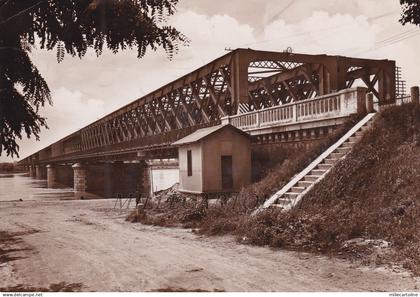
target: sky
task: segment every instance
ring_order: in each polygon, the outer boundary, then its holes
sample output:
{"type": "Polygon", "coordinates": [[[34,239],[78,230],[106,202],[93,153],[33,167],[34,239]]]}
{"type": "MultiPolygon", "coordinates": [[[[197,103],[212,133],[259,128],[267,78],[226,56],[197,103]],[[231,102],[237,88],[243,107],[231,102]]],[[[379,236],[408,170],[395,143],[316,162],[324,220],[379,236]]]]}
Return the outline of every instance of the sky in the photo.
{"type": "MultiPolygon", "coordinates": [[[[402,26],[398,21],[401,9],[397,0],[194,0],[180,0],[175,14],[168,21],[191,40],[189,47],[182,47],[171,62],[162,50],[148,52],[144,58],[138,59],[136,50],[128,50],[114,54],[106,50],[98,59],[93,51],[88,51],[87,55],[81,59],[66,55],[63,62],[57,63],[56,52],[37,49],[33,50],[31,54],[33,61],[46,80],[52,92],[53,105],[44,107],[40,113],[47,118],[49,129],[42,129],[39,142],[33,138],[20,141],[20,157],[24,158],[126,104],[131,102],[226,53],[227,48],[235,49],[239,47],[259,50],[282,51],[288,47],[299,53],[340,55],[367,58],[396,60],[398,66],[402,66],[402,74],[408,86],[420,85],[420,75],[416,74],[420,66],[420,59],[417,54],[420,47],[420,28],[413,25],[402,26]]],[[[2,154],[0,162],[14,161],[2,154]]]]}

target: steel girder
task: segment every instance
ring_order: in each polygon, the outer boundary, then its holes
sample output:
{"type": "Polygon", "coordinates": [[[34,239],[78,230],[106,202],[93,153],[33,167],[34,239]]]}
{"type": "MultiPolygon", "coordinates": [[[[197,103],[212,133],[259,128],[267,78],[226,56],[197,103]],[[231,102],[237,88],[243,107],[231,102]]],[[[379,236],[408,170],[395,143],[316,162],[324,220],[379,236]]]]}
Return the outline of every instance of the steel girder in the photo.
{"type": "Polygon", "coordinates": [[[289,53],[281,53],[244,50],[245,51],[239,60],[237,68],[238,77],[236,77],[237,84],[235,86],[239,95],[238,99],[242,103],[240,110],[244,112],[305,99],[352,87],[355,84],[366,86],[376,97],[380,105],[393,103],[395,99],[395,61],[361,59],[338,56],[316,55],[308,55],[289,53]]]}
{"type": "Polygon", "coordinates": [[[169,144],[186,133],[190,133],[198,128],[218,124],[221,117],[305,99],[351,87],[355,84],[363,84],[375,95],[380,105],[391,103],[395,98],[395,61],[359,59],[337,56],[299,54],[284,52],[255,51],[250,49],[237,49],[131,103],[44,149],[42,154],[37,153],[21,163],[26,163],[60,159],[65,159],[67,154],[73,158],[94,153],[112,152],[116,149],[148,149],[169,144]]]}

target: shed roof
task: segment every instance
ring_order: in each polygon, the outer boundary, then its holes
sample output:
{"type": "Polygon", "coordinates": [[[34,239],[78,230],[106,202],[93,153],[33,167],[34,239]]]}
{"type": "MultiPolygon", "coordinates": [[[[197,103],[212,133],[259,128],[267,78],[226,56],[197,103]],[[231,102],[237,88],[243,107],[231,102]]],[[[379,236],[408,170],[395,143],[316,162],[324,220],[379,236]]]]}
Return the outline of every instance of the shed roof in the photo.
{"type": "Polygon", "coordinates": [[[183,145],[196,142],[218,131],[226,128],[235,130],[236,132],[241,134],[247,137],[251,136],[247,133],[241,130],[230,124],[221,124],[223,125],[214,126],[197,130],[189,135],[188,135],[171,144],[175,146],[183,145]]]}

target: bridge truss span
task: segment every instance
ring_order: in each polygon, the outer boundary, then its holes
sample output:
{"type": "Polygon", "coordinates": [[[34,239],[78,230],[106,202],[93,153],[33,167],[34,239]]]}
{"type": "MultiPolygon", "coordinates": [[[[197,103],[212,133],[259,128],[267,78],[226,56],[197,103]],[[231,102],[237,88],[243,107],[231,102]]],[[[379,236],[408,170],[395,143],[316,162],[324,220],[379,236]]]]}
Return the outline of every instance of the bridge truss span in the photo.
{"type": "Polygon", "coordinates": [[[277,52],[257,51],[249,49],[236,49],[143,97],[138,99],[21,161],[22,164],[57,162],[95,156],[108,156],[143,151],[153,151],[159,154],[159,150],[167,149],[171,143],[187,135],[200,128],[219,124],[224,117],[273,107],[316,97],[357,86],[364,86],[373,94],[380,105],[391,103],[395,100],[395,62],[387,60],[376,60],[360,59],[336,56],[299,54],[286,52],[277,52]]]}

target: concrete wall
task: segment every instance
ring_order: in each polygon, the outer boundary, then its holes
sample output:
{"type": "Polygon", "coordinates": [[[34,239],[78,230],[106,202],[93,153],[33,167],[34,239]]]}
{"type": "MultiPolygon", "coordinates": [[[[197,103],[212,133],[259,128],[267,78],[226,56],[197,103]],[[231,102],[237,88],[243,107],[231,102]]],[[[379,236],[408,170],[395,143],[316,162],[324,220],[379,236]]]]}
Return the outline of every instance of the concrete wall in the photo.
{"type": "Polygon", "coordinates": [[[346,132],[344,123],[337,125],[293,131],[269,134],[261,135],[252,137],[252,143],[251,147],[252,153],[252,179],[254,182],[259,180],[263,176],[265,171],[270,168],[275,164],[283,162],[286,157],[294,152],[309,149],[314,146],[324,143],[328,138],[333,137],[339,133],[343,134],[346,132]]]}
{"type": "Polygon", "coordinates": [[[203,192],[215,192],[222,191],[222,175],[221,156],[226,155],[232,155],[233,190],[239,191],[243,186],[251,182],[251,143],[250,139],[243,135],[236,132],[232,129],[222,129],[203,139],[203,143],[202,147],[203,151],[203,192]]]}
{"type": "Polygon", "coordinates": [[[201,143],[197,142],[192,144],[186,145],[179,148],[179,167],[180,185],[180,189],[188,191],[201,193],[203,188],[202,181],[202,152],[201,143]],[[187,153],[188,149],[192,151],[192,176],[188,176],[187,167],[187,153]]]}

